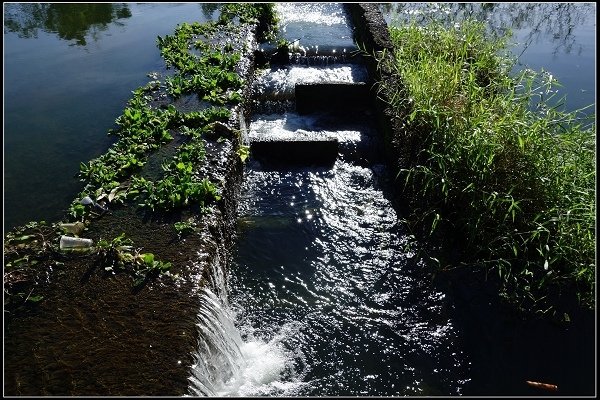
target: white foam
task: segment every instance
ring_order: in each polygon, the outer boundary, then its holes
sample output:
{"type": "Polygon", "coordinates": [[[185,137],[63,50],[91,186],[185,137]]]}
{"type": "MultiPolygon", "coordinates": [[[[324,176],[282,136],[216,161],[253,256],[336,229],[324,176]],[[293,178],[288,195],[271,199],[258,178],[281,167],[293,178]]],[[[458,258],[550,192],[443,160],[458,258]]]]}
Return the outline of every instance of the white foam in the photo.
{"type": "Polygon", "coordinates": [[[287,112],[283,114],[256,115],[250,125],[249,137],[250,141],[267,137],[276,139],[289,140],[301,136],[308,136],[315,135],[324,138],[336,138],[341,142],[356,142],[361,140],[361,132],[358,130],[326,130],[321,124],[319,115],[310,116],[302,115],[292,112],[287,112]]]}
{"type": "Polygon", "coordinates": [[[267,70],[258,75],[255,84],[255,88],[262,97],[268,98],[274,100],[289,100],[295,97],[295,84],[322,83],[348,83],[363,82],[367,80],[367,71],[363,66],[359,65],[348,64],[334,67],[321,68],[306,66],[287,66],[273,71],[267,70]]]}
{"type": "Polygon", "coordinates": [[[271,395],[291,395],[306,384],[302,381],[305,371],[297,371],[298,360],[303,360],[302,353],[285,348],[285,342],[294,337],[299,328],[292,324],[285,324],[270,341],[253,337],[250,327],[241,327],[246,333],[247,339],[243,341],[239,330],[234,325],[235,316],[233,310],[223,304],[221,300],[209,289],[205,289],[199,314],[200,342],[195,356],[196,362],[192,367],[192,374],[189,379],[190,383],[189,392],[195,395],[214,396],[248,396],[271,395]]]}
{"type": "Polygon", "coordinates": [[[342,24],[347,24],[342,6],[335,3],[276,3],[276,11],[282,26],[292,22],[306,22],[330,26],[342,24]]]}

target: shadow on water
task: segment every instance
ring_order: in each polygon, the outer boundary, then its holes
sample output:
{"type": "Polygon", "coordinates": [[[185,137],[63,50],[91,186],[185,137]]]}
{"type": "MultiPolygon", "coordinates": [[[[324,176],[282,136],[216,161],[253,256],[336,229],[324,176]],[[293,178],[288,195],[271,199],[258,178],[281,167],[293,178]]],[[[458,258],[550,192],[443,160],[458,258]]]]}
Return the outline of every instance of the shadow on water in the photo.
{"type": "Polygon", "coordinates": [[[589,396],[595,394],[596,380],[596,347],[595,312],[591,310],[572,310],[569,322],[555,320],[548,316],[540,317],[520,313],[512,306],[502,301],[498,294],[498,283],[496,277],[482,270],[467,266],[446,272],[436,272],[432,284],[445,294],[453,305],[449,312],[459,334],[455,339],[469,362],[469,379],[461,394],[469,396],[589,396]],[[546,388],[533,386],[527,381],[549,384],[546,388]]]}

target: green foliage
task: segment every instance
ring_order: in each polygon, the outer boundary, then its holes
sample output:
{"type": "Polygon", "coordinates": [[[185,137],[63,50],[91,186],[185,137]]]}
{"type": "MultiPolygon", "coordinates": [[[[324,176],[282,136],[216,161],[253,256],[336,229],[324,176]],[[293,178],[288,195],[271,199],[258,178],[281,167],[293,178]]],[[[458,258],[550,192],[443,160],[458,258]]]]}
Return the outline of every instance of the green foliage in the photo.
{"type": "Polygon", "coordinates": [[[96,246],[97,256],[99,261],[104,267],[105,271],[110,271],[124,269],[129,264],[133,263],[135,257],[132,252],[133,250],[133,241],[125,236],[125,233],[123,233],[109,241],[104,239],[99,240],[96,246]]]}
{"type": "Polygon", "coordinates": [[[503,283],[502,294],[523,309],[545,312],[553,308],[561,295],[577,291],[581,305],[592,306],[595,287],[595,125],[584,126],[577,113],[564,113],[548,105],[556,81],[548,74],[527,70],[517,76],[511,76],[512,59],[501,53],[506,44],[506,38],[487,38],[483,24],[469,21],[449,29],[433,23],[426,27],[411,26],[390,29],[395,48],[392,65],[381,59],[380,67],[401,77],[401,84],[381,81],[381,92],[391,103],[402,123],[400,135],[392,139],[400,150],[398,181],[413,213],[407,218],[413,229],[429,237],[440,235],[449,246],[463,249],[459,261],[496,270],[503,283]]]}
{"type": "Polygon", "coordinates": [[[36,258],[44,255],[47,251],[52,251],[56,240],[61,231],[57,224],[50,225],[43,221],[33,221],[21,226],[15,228],[5,235],[4,246],[4,270],[5,272],[28,265],[33,265],[37,264],[36,258]]]}
{"type": "Polygon", "coordinates": [[[233,20],[237,17],[241,23],[251,24],[256,26],[256,36],[258,41],[262,42],[275,39],[278,21],[274,3],[229,3],[222,6],[220,20],[223,24],[233,20]]]}
{"type": "Polygon", "coordinates": [[[239,63],[241,56],[230,42],[223,45],[218,46],[197,38],[233,34],[237,32],[236,23],[255,26],[257,36],[259,41],[274,37],[277,20],[273,4],[260,4],[229,3],[222,5],[219,20],[203,24],[193,23],[184,23],[178,26],[173,35],[157,38],[157,45],[168,67],[175,67],[179,73],[166,79],[167,92],[175,98],[187,93],[197,93],[203,100],[217,105],[237,103],[241,101],[241,95],[234,90],[242,87],[243,81],[236,72],[235,67],[239,63]],[[193,48],[200,52],[199,56],[189,50],[193,48]]]}
{"type": "Polygon", "coordinates": [[[50,225],[43,221],[38,222],[31,222],[23,226],[17,227],[5,235],[4,248],[3,282],[4,290],[4,303],[5,311],[11,312],[29,304],[39,303],[44,297],[37,293],[37,284],[44,281],[49,268],[60,266],[62,263],[54,259],[60,230],[56,224],[50,225]]]}
{"type": "MultiPolygon", "coordinates": [[[[174,129],[203,128],[212,122],[219,121],[225,122],[231,117],[230,109],[219,107],[210,107],[202,111],[186,113],[178,112],[172,104],[164,109],[153,108],[148,104],[161,89],[160,81],[155,80],[133,91],[133,96],[121,115],[115,120],[117,128],[108,133],[120,138],[107,153],[87,163],[81,163],[79,177],[86,185],[79,198],[89,194],[97,199],[104,198],[117,202],[140,195],[142,187],[139,183],[125,188],[123,181],[129,178],[146,164],[148,155],[173,139],[174,129]]],[[[183,23],[176,28],[174,34],[157,38],[157,44],[168,66],[173,66],[179,70],[174,76],[166,78],[164,88],[174,98],[186,93],[196,93],[204,100],[217,106],[239,103],[242,99],[240,92],[243,82],[235,69],[241,57],[232,44],[219,45],[213,38],[219,35],[231,35],[235,28],[232,23],[234,8],[244,14],[239,21],[251,21],[254,11],[244,11],[247,6],[242,5],[229,9],[219,21],[206,23],[183,23]],[[189,52],[193,46],[200,54],[189,52]]],[[[164,182],[157,184],[158,192],[164,191],[172,184],[181,188],[180,192],[172,196],[171,206],[185,205],[191,199],[202,203],[202,191],[211,189],[207,183],[193,182],[185,176],[178,181],[173,177],[166,177],[164,182]]],[[[87,217],[86,209],[75,199],[69,209],[69,215],[81,221],[87,217]]],[[[162,202],[154,204],[161,208],[162,202]]],[[[155,191],[152,187],[147,188],[151,192],[155,191]]]]}
{"type": "Polygon", "coordinates": [[[138,255],[138,263],[140,266],[140,271],[149,274],[157,274],[166,273],[171,267],[171,263],[158,260],[155,260],[155,257],[153,253],[143,253],[138,255]]]}
{"type": "Polygon", "coordinates": [[[249,146],[244,145],[240,145],[237,151],[237,153],[240,158],[242,162],[245,162],[247,158],[248,158],[250,154],[250,150],[249,146]]]}
{"type": "Polygon", "coordinates": [[[210,45],[203,41],[194,41],[197,36],[208,32],[215,33],[219,28],[215,22],[204,25],[184,23],[178,26],[173,35],[158,39],[158,46],[168,66],[172,66],[179,70],[177,74],[166,79],[167,92],[175,98],[187,93],[196,93],[204,100],[214,104],[220,105],[237,101],[236,96],[232,95],[231,91],[240,88],[244,82],[235,71],[235,66],[239,63],[241,56],[231,45],[218,47],[210,45]],[[201,51],[200,55],[192,54],[189,49],[193,47],[201,51]]]}
{"type": "Polygon", "coordinates": [[[97,262],[103,267],[106,272],[115,273],[122,272],[127,273],[134,278],[134,285],[138,286],[146,282],[152,277],[168,273],[172,263],[156,260],[153,253],[140,253],[139,250],[134,248],[132,240],[126,237],[125,232],[121,234],[109,241],[103,239],[99,241],[96,248],[97,262]]]}
{"type": "Polygon", "coordinates": [[[229,119],[231,115],[231,111],[229,109],[221,107],[211,107],[199,112],[191,112],[184,114],[183,119],[183,123],[184,127],[195,128],[204,127],[211,123],[216,121],[225,122],[229,119]]]}
{"type": "Polygon", "coordinates": [[[195,227],[193,222],[191,221],[180,221],[182,222],[178,222],[174,223],[174,227],[179,237],[181,237],[189,234],[195,231],[195,227]]]}
{"type": "Polygon", "coordinates": [[[204,147],[200,138],[194,140],[181,146],[172,161],[163,165],[164,174],[163,178],[155,182],[140,179],[136,181],[136,187],[147,195],[142,205],[154,211],[168,211],[188,206],[192,204],[199,204],[202,209],[211,201],[221,199],[216,188],[207,178],[199,179],[194,175],[194,165],[198,165],[205,157],[204,147]]]}
{"type": "MultiPolygon", "coordinates": [[[[135,97],[129,102],[129,107],[125,108],[124,113],[115,120],[119,128],[111,133],[121,138],[103,155],[86,163],[81,163],[79,175],[80,179],[87,184],[85,191],[93,192],[102,187],[101,195],[103,191],[107,194],[120,185],[120,181],[145,165],[148,153],[159,148],[173,139],[169,128],[179,125],[184,118],[172,106],[164,110],[154,110],[149,107],[146,100],[135,97]]],[[[73,203],[70,213],[75,217],[80,217],[82,209],[73,203]]]]}
{"type": "MultiPolygon", "coordinates": [[[[116,121],[122,129],[112,132],[122,138],[103,155],[87,163],[81,163],[79,176],[87,184],[80,196],[73,201],[69,209],[69,213],[75,220],[84,220],[87,216],[85,207],[79,203],[79,199],[91,194],[97,201],[104,198],[111,202],[121,202],[128,198],[137,197],[140,193],[141,185],[125,185],[120,182],[142,167],[147,162],[147,153],[156,149],[173,138],[169,130],[180,127],[184,133],[196,132],[194,136],[198,138],[204,129],[195,131],[191,128],[205,128],[214,122],[226,121],[230,118],[231,110],[220,107],[211,107],[204,110],[185,113],[178,112],[172,105],[162,110],[152,110],[147,106],[145,101],[139,101],[131,100],[130,105],[116,121]]],[[[202,146],[198,144],[193,145],[189,144],[182,146],[179,152],[181,160],[196,165],[203,161],[205,152],[202,146]]],[[[188,197],[200,199],[199,189],[193,188],[189,190],[188,197]]],[[[170,184],[165,183],[165,189],[170,184]]]]}
{"type": "MultiPolygon", "coordinates": [[[[154,76],[153,80],[135,90],[122,113],[115,121],[116,127],[107,132],[118,139],[104,155],[80,165],[79,178],[86,185],[68,209],[68,214],[76,221],[85,221],[94,211],[79,202],[88,195],[97,202],[119,203],[129,199],[145,197],[142,204],[153,210],[166,211],[195,204],[203,208],[211,202],[220,200],[217,187],[207,179],[197,176],[206,158],[201,136],[208,133],[222,138],[232,133],[231,129],[222,129],[217,132],[215,123],[227,123],[231,116],[231,111],[221,105],[233,105],[242,101],[241,90],[244,83],[236,69],[241,59],[240,48],[230,37],[242,31],[239,24],[254,24],[259,35],[268,35],[276,20],[272,4],[226,4],[219,20],[214,22],[182,24],[176,28],[173,35],[157,38],[157,44],[168,67],[175,67],[178,73],[165,79],[163,84],[154,76]],[[150,154],[171,141],[178,130],[190,140],[180,148],[173,161],[163,165],[164,177],[156,183],[135,175],[146,165],[150,154]],[[156,107],[154,100],[160,100],[165,91],[175,98],[187,93],[194,93],[213,105],[201,111],[185,113],[177,111],[173,105],[156,107]]],[[[24,304],[40,302],[44,297],[34,292],[38,280],[44,279],[49,267],[61,265],[55,258],[60,232],[56,226],[46,225],[43,221],[30,223],[7,234],[4,245],[5,308],[11,310],[24,304]]],[[[106,272],[129,272],[135,279],[136,285],[147,281],[150,276],[167,273],[172,265],[155,259],[152,253],[139,253],[128,238],[122,234],[110,240],[99,240],[93,253],[106,272]]],[[[191,223],[184,222],[174,225],[180,235],[195,229],[191,223]]]]}

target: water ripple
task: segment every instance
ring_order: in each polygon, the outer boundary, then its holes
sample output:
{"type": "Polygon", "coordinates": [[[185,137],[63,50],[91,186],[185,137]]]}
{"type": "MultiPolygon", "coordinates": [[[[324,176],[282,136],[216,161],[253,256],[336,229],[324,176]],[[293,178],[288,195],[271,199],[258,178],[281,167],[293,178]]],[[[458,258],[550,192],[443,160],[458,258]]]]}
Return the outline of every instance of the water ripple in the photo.
{"type": "Polygon", "coordinates": [[[294,386],[294,395],[418,395],[459,393],[465,381],[467,363],[453,341],[457,334],[456,329],[447,316],[445,297],[430,286],[411,254],[403,251],[409,241],[399,225],[395,213],[380,184],[381,168],[356,166],[339,160],[332,169],[295,169],[287,171],[264,171],[257,165],[247,171],[241,210],[242,221],[254,221],[241,229],[233,274],[232,296],[240,311],[237,326],[254,328],[255,337],[268,338],[292,322],[295,327],[294,335],[283,337],[281,342],[301,353],[309,368],[304,372],[302,387],[294,386]],[[274,216],[278,217],[280,223],[265,222],[274,216]]]}

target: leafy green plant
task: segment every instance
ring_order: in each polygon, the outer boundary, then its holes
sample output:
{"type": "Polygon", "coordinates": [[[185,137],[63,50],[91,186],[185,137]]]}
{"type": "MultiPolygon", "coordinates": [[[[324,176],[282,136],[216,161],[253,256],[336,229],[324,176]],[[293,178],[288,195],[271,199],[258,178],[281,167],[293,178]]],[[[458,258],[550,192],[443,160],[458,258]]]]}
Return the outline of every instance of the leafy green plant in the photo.
{"type": "MultiPolygon", "coordinates": [[[[93,211],[81,204],[81,199],[88,196],[98,202],[118,203],[145,196],[144,204],[152,209],[168,210],[193,204],[203,207],[210,202],[221,200],[217,187],[207,179],[196,175],[204,160],[204,150],[201,144],[201,136],[214,131],[214,122],[228,122],[231,112],[228,108],[216,106],[237,104],[242,101],[241,88],[245,83],[236,71],[244,44],[236,44],[229,38],[242,30],[239,24],[255,24],[259,35],[268,37],[274,30],[276,19],[272,4],[226,4],[218,21],[206,23],[180,24],[173,35],[157,38],[157,44],[168,67],[177,68],[176,73],[160,82],[156,73],[150,76],[153,80],[135,90],[122,113],[115,121],[116,127],[107,133],[118,139],[104,155],[81,164],[78,176],[85,186],[69,206],[68,213],[74,220],[83,221],[91,217],[93,211]],[[191,141],[182,146],[173,162],[164,164],[165,177],[154,183],[136,175],[146,164],[150,154],[171,141],[178,130],[191,141]],[[193,93],[213,104],[202,111],[181,113],[172,105],[156,107],[154,100],[161,100],[166,92],[175,98],[187,93],[193,93]]],[[[46,225],[43,221],[29,224],[6,235],[4,261],[5,306],[39,302],[43,297],[35,292],[35,286],[50,266],[61,265],[54,258],[60,232],[56,226],[46,225]]],[[[170,264],[155,259],[151,253],[139,254],[130,240],[122,234],[110,240],[100,240],[96,245],[95,256],[106,272],[128,272],[138,279],[145,274],[144,282],[149,275],[168,272],[170,264]]],[[[180,225],[175,228],[182,234],[191,227],[180,225]]],[[[219,134],[230,134],[231,130],[222,130],[219,134]]]]}
{"type": "Polygon", "coordinates": [[[241,23],[246,23],[256,25],[256,36],[258,41],[262,42],[275,39],[279,20],[276,12],[274,3],[256,3],[252,4],[236,3],[227,3],[222,6],[220,20],[221,23],[228,23],[237,17],[241,23]]]}
{"type": "Polygon", "coordinates": [[[158,274],[166,272],[171,268],[171,263],[158,260],[156,260],[153,253],[143,253],[138,255],[139,263],[140,267],[140,271],[152,274],[158,274]]]}
{"type": "Polygon", "coordinates": [[[37,285],[45,280],[47,272],[50,268],[62,265],[62,262],[56,259],[57,242],[61,232],[57,224],[48,224],[44,221],[34,221],[19,227],[15,228],[6,234],[4,244],[4,259],[3,278],[5,311],[11,312],[29,304],[39,303],[44,297],[37,291],[37,285]]]}
{"type": "Polygon", "coordinates": [[[247,158],[248,158],[250,154],[250,150],[249,146],[244,145],[240,145],[237,151],[237,153],[240,158],[242,162],[245,162],[247,158]]]}
{"type": "Polygon", "coordinates": [[[380,83],[380,96],[388,101],[402,127],[391,140],[398,156],[398,185],[412,212],[407,218],[408,225],[421,236],[444,241],[446,247],[463,249],[457,257],[440,261],[440,268],[459,266],[482,267],[495,272],[502,282],[501,294],[522,309],[545,313],[556,308],[563,297],[576,291],[581,305],[592,307],[595,284],[595,124],[585,125],[578,112],[563,112],[548,104],[556,82],[549,74],[526,70],[515,76],[510,74],[513,58],[503,53],[508,39],[486,37],[484,24],[467,21],[459,26],[448,28],[435,23],[424,26],[410,25],[390,30],[395,47],[393,57],[380,57],[380,70],[391,72],[394,78],[380,83]]]}
{"type": "Polygon", "coordinates": [[[99,240],[96,246],[97,255],[99,263],[103,266],[105,271],[113,271],[124,270],[128,265],[133,263],[135,259],[133,244],[132,240],[126,237],[125,233],[121,233],[120,235],[109,241],[104,239],[99,240]]]}
{"type": "Polygon", "coordinates": [[[195,231],[195,227],[193,222],[189,221],[182,221],[174,223],[174,228],[180,238],[181,237],[187,235],[195,231]]]}
{"type": "Polygon", "coordinates": [[[96,252],[97,256],[97,260],[106,272],[117,273],[123,272],[131,275],[134,280],[134,286],[138,287],[150,279],[159,275],[168,274],[171,267],[171,263],[162,261],[156,259],[154,253],[140,253],[139,250],[134,248],[132,240],[126,237],[125,233],[123,233],[109,241],[103,239],[98,242],[96,252]]]}

